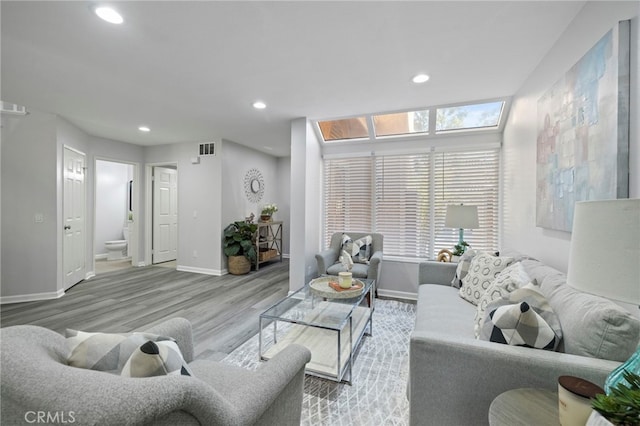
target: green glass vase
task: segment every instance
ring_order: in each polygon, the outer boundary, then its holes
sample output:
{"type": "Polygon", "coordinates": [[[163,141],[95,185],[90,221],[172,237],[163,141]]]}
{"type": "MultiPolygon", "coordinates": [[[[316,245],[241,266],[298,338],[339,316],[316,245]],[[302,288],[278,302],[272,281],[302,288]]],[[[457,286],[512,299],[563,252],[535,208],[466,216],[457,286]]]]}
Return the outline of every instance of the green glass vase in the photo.
{"type": "Polygon", "coordinates": [[[640,375],[640,344],[634,354],[625,362],[612,371],[607,378],[604,385],[605,394],[609,395],[611,389],[616,387],[618,384],[622,383],[628,386],[631,385],[624,379],[623,375],[624,371],[628,371],[640,375]]]}

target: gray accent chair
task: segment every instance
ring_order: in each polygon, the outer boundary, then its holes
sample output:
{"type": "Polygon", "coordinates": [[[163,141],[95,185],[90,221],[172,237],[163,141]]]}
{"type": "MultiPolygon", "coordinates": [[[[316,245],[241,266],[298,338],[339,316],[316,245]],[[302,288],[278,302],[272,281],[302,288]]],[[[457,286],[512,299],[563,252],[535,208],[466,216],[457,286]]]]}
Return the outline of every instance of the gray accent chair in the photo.
{"type": "Polygon", "coordinates": [[[175,338],[195,377],[167,376],[144,378],[127,378],[103,372],[67,366],[68,349],[63,336],[49,329],[28,325],[8,327],[0,330],[1,350],[1,400],[2,424],[24,424],[36,418],[38,411],[56,417],[57,421],[82,425],[148,425],[300,425],[305,364],[310,360],[310,352],[302,346],[292,345],[254,371],[212,361],[193,360],[193,345],[191,324],[183,318],[173,318],[145,331],[175,338]]]}
{"type": "Polygon", "coordinates": [[[378,233],[367,233],[343,231],[345,232],[337,232],[332,235],[329,248],[317,254],[316,257],[319,275],[328,275],[337,276],[338,273],[346,270],[338,260],[341,252],[343,234],[349,235],[354,241],[371,234],[372,240],[372,244],[371,255],[369,264],[357,263],[353,265],[352,272],[354,277],[371,279],[376,281],[376,289],[383,257],[383,235],[378,233]]]}

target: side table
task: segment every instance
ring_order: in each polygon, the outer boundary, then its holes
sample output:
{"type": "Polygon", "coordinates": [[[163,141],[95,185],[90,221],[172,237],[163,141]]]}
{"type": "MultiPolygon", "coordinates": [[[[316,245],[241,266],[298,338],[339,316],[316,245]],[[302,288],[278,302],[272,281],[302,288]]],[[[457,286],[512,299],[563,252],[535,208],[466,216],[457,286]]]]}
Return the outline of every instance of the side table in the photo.
{"type": "Polygon", "coordinates": [[[540,426],[559,426],[558,396],[557,392],[544,389],[522,388],[507,391],[496,397],[491,404],[489,410],[489,424],[492,426],[516,426],[520,425],[525,426],[535,425],[540,426]]]}

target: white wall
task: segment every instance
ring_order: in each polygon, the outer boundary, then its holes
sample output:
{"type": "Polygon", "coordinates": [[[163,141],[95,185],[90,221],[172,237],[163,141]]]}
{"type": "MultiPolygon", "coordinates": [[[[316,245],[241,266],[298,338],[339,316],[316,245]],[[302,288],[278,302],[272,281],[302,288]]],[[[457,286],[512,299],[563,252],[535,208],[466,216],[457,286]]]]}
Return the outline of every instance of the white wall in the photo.
{"type": "Polygon", "coordinates": [[[133,176],[133,165],[101,160],[97,160],[96,165],[95,181],[96,185],[95,215],[96,217],[94,247],[94,255],[106,254],[107,250],[105,246],[106,241],[123,240],[123,227],[128,218],[128,185],[133,176]]]}
{"type": "MultiPolygon", "coordinates": [[[[550,230],[536,227],[536,127],[538,99],[569,69],[610,29],[620,21],[638,16],[639,7],[637,2],[588,2],[515,96],[503,139],[503,215],[502,234],[503,248],[511,248],[529,254],[562,271],[566,271],[570,244],[570,233],[550,230]]],[[[631,176],[630,198],[640,197],[640,157],[638,96],[638,24],[636,19],[632,26],[632,87],[630,159],[631,176]]]]}

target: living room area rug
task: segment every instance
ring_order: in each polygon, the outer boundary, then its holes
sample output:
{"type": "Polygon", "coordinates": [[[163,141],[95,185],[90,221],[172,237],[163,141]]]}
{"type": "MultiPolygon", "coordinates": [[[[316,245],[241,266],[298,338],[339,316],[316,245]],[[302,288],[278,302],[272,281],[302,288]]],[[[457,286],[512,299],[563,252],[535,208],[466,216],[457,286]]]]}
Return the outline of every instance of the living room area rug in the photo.
{"type": "MultiPolygon", "coordinates": [[[[353,367],[352,385],[306,375],[305,379],[301,425],[319,425],[343,426],[351,425],[408,425],[408,416],[409,406],[406,394],[409,360],[409,344],[410,334],[414,326],[416,305],[393,300],[376,299],[373,317],[373,336],[364,336],[357,351],[353,367]]],[[[254,370],[260,363],[258,353],[258,335],[251,338],[222,360],[224,362],[254,370]]]]}

